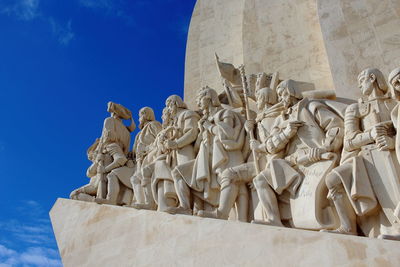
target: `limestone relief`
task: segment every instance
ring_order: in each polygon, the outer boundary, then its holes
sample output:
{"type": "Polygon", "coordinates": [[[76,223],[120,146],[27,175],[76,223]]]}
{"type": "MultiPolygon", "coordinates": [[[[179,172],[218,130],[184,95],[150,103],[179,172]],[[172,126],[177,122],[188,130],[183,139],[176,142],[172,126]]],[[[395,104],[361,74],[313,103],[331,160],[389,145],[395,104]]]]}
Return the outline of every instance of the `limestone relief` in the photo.
{"type": "Polygon", "coordinates": [[[244,66],[237,67],[223,62],[216,56],[217,69],[221,79],[221,94],[209,86],[199,89],[196,99],[197,109],[192,111],[178,95],[167,97],[162,115],[162,123],[158,122],[152,109],[146,106],[139,111],[139,130],[130,151],[131,132],[135,130],[131,112],[121,105],[111,102],[107,106],[111,116],[105,120],[101,136],[87,151],[88,158],[92,163],[86,172],[91,182],[71,192],[71,199],[163,212],[196,216],[326,232],[400,240],[400,135],[396,132],[400,125],[400,68],[394,69],[386,78],[380,70],[368,67],[357,76],[359,88],[350,89],[361,91],[362,97],[357,102],[336,98],[331,91],[303,91],[298,82],[290,79],[280,80],[278,73],[259,73],[246,75],[244,66]],[[130,126],[125,126],[122,120],[130,120],[130,126]]]}

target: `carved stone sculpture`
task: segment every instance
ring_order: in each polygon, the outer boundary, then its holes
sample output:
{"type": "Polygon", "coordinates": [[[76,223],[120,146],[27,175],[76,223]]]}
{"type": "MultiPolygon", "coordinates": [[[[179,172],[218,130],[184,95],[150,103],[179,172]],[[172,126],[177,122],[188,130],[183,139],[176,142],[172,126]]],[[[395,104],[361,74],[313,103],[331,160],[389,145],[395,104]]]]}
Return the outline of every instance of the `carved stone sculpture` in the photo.
{"type": "Polygon", "coordinates": [[[71,199],[78,200],[93,202],[97,194],[99,183],[100,176],[97,173],[98,163],[100,160],[100,154],[97,153],[97,148],[99,144],[99,139],[95,139],[97,140],[88,148],[87,153],[88,159],[92,162],[91,166],[87,169],[86,175],[90,178],[89,184],[83,186],[71,192],[70,197],[71,199]]]}
{"type": "MultiPolygon", "coordinates": [[[[365,98],[360,99],[358,103],[351,105],[346,109],[344,146],[341,164],[330,173],[326,180],[329,191],[329,196],[334,204],[340,219],[340,227],[330,232],[349,234],[357,234],[357,220],[363,233],[367,236],[376,236],[382,233],[387,234],[393,233],[391,227],[385,229],[384,225],[396,225],[399,221],[399,217],[395,212],[400,200],[400,187],[399,180],[400,168],[395,151],[395,133],[392,122],[391,113],[396,103],[388,93],[388,88],[382,73],[376,69],[370,68],[361,72],[358,78],[359,87],[365,98]]],[[[397,81],[392,84],[396,87],[397,81]]]]}
{"type": "Polygon", "coordinates": [[[321,203],[311,206],[313,200],[325,191],[320,186],[326,173],[336,162],[335,160],[341,149],[343,132],[343,120],[326,106],[318,102],[314,102],[302,97],[301,92],[296,88],[292,80],[285,80],[279,84],[277,91],[279,103],[286,109],[275,119],[266,142],[262,143],[255,141],[251,142],[251,148],[261,153],[266,152],[273,156],[265,170],[255,177],[254,182],[260,200],[267,213],[268,219],[267,224],[281,225],[278,211],[276,207],[276,197],[269,188],[279,195],[280,202],[286,202],[290,207],[290,214],[287,218],[294,227],[314,229],[320,229],[325,223],[322,219],[326,219],[325,208],[321,203]]]}
{"type": "Polygon", "coordinates": [[[199,147],[199,151],[195,160],[182,165],[178,165],[175,173],[180,175],[181,177],[192,190],[195,205],[194,210],[195,215],[199,210],[212,209],[218,206],[220,186],[219,181],[221,173],[226,168],[240,164],[244,162],[242,151],[245,139],[243,124],[243,117],[234,111],[222,108],[218,99],[217,93],[212,89],[207,87],[200,90],[197,100],[198,105],[203,116],[199,122],[199,128],[200,132],[196,143],[199,147]]]}
{"type": "Polygon", "coordinates": [[[89,177],[97,177],[92,179],[90,186],[84,188],[84,191],[91,191],[95,186],[97,189],[96,198],[94,199],[97,203],[118,204],[129,204],[132,197],[132,188],[129,179],[132,174],[133,168],[133,162],[128,160],[128,155],[130,143],[130,134],[136,127],[132,119],[131,112],[121,105],[109,101],[107,110],[111,116],[105,119],[101,137],[89,150],[88,154],[92,156],[93,163],[88,172],[89,177]],[[123,119],[128,119],[132,122],[129,127],[125,126],[122,122],[123,119]]]}
{"type": "MultiPolygon", "coordinates": [[[[246,184],[252,181],[257,174],[254,161],[249,161],[251,162],[228,168],[221,174],[221,192],[219,206],[215,211],[211,212],[202,211],[199,215],[223,219],[228,219],[230,211],[237,199],[248,198],[246,184]]],[[[276,105],[276,93],[269,88],[258,89],[256,93],[257,107],[259,111],[256,119],[257,125],[257,132],[258,140],[264,143],[269,135],[270,127],[274,120],[283,110],[283,106],[280,104],[276,105]]],[[[241,210],[238,210],[239,220],[244,221],[248,221],[248,205],[241,205],[241,210]]],[[[263,169],[266,167],[268,154],[264,150],[264,153],[260,153],[258,163],[263,169]]],[[[248,132],[252,131],[254,127],[254,121],[247,121],[245,127],[248,132]]],[[[268,209],[273,208],[277,209],[277,204],[271,207],[267,206],[268,209]]],[[[268,214],[272,214],[275,212],[269,211],[268,214]]],[[[268,192],[262,196],[268,196],[268,192]]]]}
{"type": "Polygon", "coordinates": [[[166,99],[166,113],[172,118],[171,123],[167,124],[170,128],[173,134],[167,135],[169,137],[166,143],[166,147],[170,152],[172,175],[174,179],[174,185],[179,198],[179,207],[170,207],[167,211],[171,213],[192,214],[191,201],[191,194],[190,189],[183,179],[182,180],[178,169],[175,169],[176,167],[194,160],[195,156],[194,145],[198,135],[198,122],[200,118],[197,113],[188,109],[186,105],[180,97],[176,95],[172,95],[166,99]]]}
{"type": "MultiPolygon", "coordinates": [[[[143,177],[142,184],[146,189],[151,184],[151,196],[154,200],[154,202],[157,206],[157,211],[165,211],[171,207],[176,207],[178,203],[178,198],[175,191],[174,182],[171,173],[171,162],[172,164],[171,152],[167,148],[167,142],[173,132],[173,128],[165,128],[158,133],[154,143],[154,150],[150,152],[153,159],[151,163],[143,166],[142,173],[143,177]]],[[[152,209],[154,205],[150,205],[146,206],[138,206],[138,208],[148,208],[152,209]]]]}
{"type": "Polygon", "coordinates": [[[133,172],[133,162],[128,159],[128,155],[130,143],[130,134],[136,127],[133,121],[131,111],[119,104],[109,102],[107,111],[110,112],[111,116],[105,119],[103,129],[98,148],[99,153],[103,156],[103,160],[99,162],[98,172],[101,176],[97,197],[96,197],[95,201],[100,204],[117,204],[119,194],[126,191],[128,195],[124,196],[124,204],[129,205],[132,197],[132,187],[130,181],[130,177],[133,172]],[[124,119],[128,119],[132,122],[129,127],[125,126],[122,121],[124,119]],[[108,159],[112,159],[111,163],[108,159]],[[127,188],[130,190],[125,190],[127,188]]]}
{"type": "Polygon", "coordinates": [[[251,96],[243,66],[237,69],[231,64],[220,62],[217,56],[217,63],[225,90],[225,95],[218,95],[214,89],[205,86],[199,91],[196,99],[199,111],[189,110],[181,98],[175,94],[167,98],[162,114],[162,125],[156,120],[152,108],[144,107],[139,111],[140,131],[136,136],[132,152],[129,152],[130,134],[135,128],[130,111],[121,105],[110,102],[107,106],[111,116],[105,120],[101,137],[88,149],[87,154],[92,163],[87,172],[90,183],[73,191],[70,197],[77,200],[92,201],[102,204],[122,205],[171,213],[223,219],[236,217],[239,221],[356,235],[358,230],[366,236],[400,240],[400,134],[396,133],[400,126],[400,68],[395,69],[388,75],[389,90],[382,73],[378,69],[368,68],[361,72],[358,78],[359,86],[364,97],[356,103],[348,105],[348,101],[335,101],[335,94],[327,91],[310,91],[303,94],[297,82],[286,80],[279,83],[278,73],[270,74],[260,73],[252,86],[255,93],[251,96]],[[128,127],[122,123],[123,119],[130,119],[132,124],[128,127]],[[249,98],[256,100],[256,106],[250,102],[249,98]]]}
{"type": "Polygon", "coordinates": [[[134,190],[134,198],[132,206],[136,208],[151,209],[156,209],[156,204],[154,200],[151,188],[151,183],[147,183],[145,179],[143,182],[142,171],[142,167],[151,163],[154,159],[150,153],[154,148],[154,142],[158,133],[162,128],[161,124],[157,121],[156,122],[154,112],[150,107],[145,107],[139,110],[139,117],[140,125],[139,123],[140,132],[136,136],[134,145],[132,151],[136,159],[136,169],[131,178],[131,182],[134,190]]]}
{"type": "MultiPolygon", "coordinates": [[[[388,77],[388,81],[393,91],[393,95],[398,101],[398,103],[392,112],[392,118],[394,126],[398,132],[400,128],[400,101],[399,103],[400,97],[400,67],[391,71],[391,72],[388,77]]],[[[396,134],[396,141],[395,139],[396,147],[396,152],[399,163],[400,161],[400,134],[396,134]]]]}

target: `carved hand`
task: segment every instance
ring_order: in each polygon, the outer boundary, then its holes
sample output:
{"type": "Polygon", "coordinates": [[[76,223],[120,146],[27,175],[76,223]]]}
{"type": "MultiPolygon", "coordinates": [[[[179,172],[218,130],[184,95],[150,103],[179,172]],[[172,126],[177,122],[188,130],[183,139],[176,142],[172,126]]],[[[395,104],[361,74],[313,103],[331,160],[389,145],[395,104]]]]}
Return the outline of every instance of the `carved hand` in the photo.
{"type": "Polygon", "coordinates": [[[198,123],[198,127],[201,132],[204,128],[203,125],[203,124],[205,121],[205,119],[203,118],[199,120],[198,123]]]}
{"type": "Polygon", "coordinates": [[[203,124],[203,127],[209,131],[211,132],[212,131],[212,127],[215,126],[207,120],[205,120],[203,124]]]}
{"type": "Polygon", "coordinates": [[[383,151],[392,150],[395,148],[395,141],[393,138],[386,136],[381,136],[377,137],[376,141],[377,147],[378,145],[379,150],[383,151]]]}
{"type": "Polygon", "coordinates": [[[202,134],[202,140],[204,141],[208,139],[208,132],[207,131],[203,131],[202,134]]]}
{"type": "Polygon", "coordinates": [[[303,126],[304,124],[304,122],[300,121],[290,121],[286,127],[283,131],[286,137],[290,138],[294,136],[297,132],[299,127],[303,126]]]}
{"type": "Polygon", "coordinates": [[[254,140],[250,140],[250,146],[251,150],[253,150],[257,152],[263,152],[262,146],[260,142],[258,140],[252,139],[254,140]]]}
{"type": "Polygon", "coordinates": [[[103,164],[98,164],[97,168],[97,172],[98,174],[102,174],[105,173],[105,166],[104,168],[103,164]]]}
{"type": "Polygon", "coordinates": [[[244,124],[246,132],[249,133],[253,131],[255,126],[255,121],[253,120],[248,120],[245,122],[245,126],[244,124]]]}
{"type": "Polygon", "coordinates": [[[143,178],[141,181],[141,185],[144,186],[148,185],[151,181],[151,179],[147,178],[143,178]]]}
{"type": "Polygon", "coordinates": [[[174,150],[176,150],[178,147],[178,145],[176,141],[174,140],[168,140],[166,143],[166,145],[167,149],[174,150]]]}
{"type": "Polygon", "coordinates": [[[371,130],[370,134],[373,140],[374,139],[376,141],[378,137],[387,135],[387,128],[385,126],[381,125],[378,125],[374,126],[371,130]]]}
{"type": "Polygon", "coordinates": [[[321,160],[322,158],[321,159],[322,154],[326,152],[326,150],[325,149],[317,148],[312,148],[309,150],[308,157],[309,161],[312,162],[317,162],[321,160]]]}

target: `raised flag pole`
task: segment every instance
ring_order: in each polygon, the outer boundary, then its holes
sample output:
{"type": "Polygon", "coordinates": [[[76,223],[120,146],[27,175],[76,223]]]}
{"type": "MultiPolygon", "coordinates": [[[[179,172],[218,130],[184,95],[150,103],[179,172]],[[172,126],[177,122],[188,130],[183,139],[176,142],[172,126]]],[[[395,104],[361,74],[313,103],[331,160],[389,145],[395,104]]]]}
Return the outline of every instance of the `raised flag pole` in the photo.
{"type": "MultiPolygon", "coordinates": [[[[251,121],[249,104],[248,98],[250,94],[249,90],[246,76],[245,72],[245,68],[242,64],[239,68],[241,76],[243,89],[245,106],[246,114],[246,119],[251,121]]],[[[260,171],[258,163],[258,156],[256,151],[254,150],[252,150],[253,160],[254,160],[254,164],[256,171],[257,175],[258,173],[259,175],[260,171]]],[[[252,131],[250,131],[250,139],[251,141],[255,140],[254,134],[254,130],[252,131]]]]}

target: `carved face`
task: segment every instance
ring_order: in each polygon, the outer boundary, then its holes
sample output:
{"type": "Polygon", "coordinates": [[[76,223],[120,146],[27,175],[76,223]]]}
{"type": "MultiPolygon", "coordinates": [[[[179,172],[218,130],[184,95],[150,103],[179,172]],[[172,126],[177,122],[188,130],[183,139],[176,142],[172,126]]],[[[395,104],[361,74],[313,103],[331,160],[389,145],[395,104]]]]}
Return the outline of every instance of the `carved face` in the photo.
{"type": "Polygon", "coordinates": [[[178,110],[178,106],[176,102],[177,101],[174,101],[170,99],[168,99],[166,105],[167,103],[167,107],[169,112],[171,116],[172,117],[176,115],[178,110]]]}
{"type": "Polygon", "coordinates": [[[200,110],[207,110],[211,105],[211,101],[210,97],[207,96],[209,95],[203,95],[199,97],[197,101],[197,104],[200,110]]]}
{"type": "Polygon", "coordinates": [[[391,84],[394,90],[397,90],[395,91],[400,92],[400,73],[398,74],[391,80],[391,84]]]}
{"type": "Polygon", "coordinates": [[[372,92],[374,89],[374,83],[376,80],[376,79],[373,74],[368,75],[367,73],[364,75],[362,75],[359,77],[358,84],[362,94],[366,96],[369,96],[372,92]]]}
{"type": "Polygon", "coordinates": [[[278,101],[282,103],[285,108],[288,108],[293,105],[293,97],[291,96],[287,87],[279,85],[277,89],[278,101]]]}
{"type": "Polygon", "coordinates": [[[145,109],[141,109],[139,112],[139,122],[142,123],[146,121],[147,115],[146,111],[145,109]]]}

